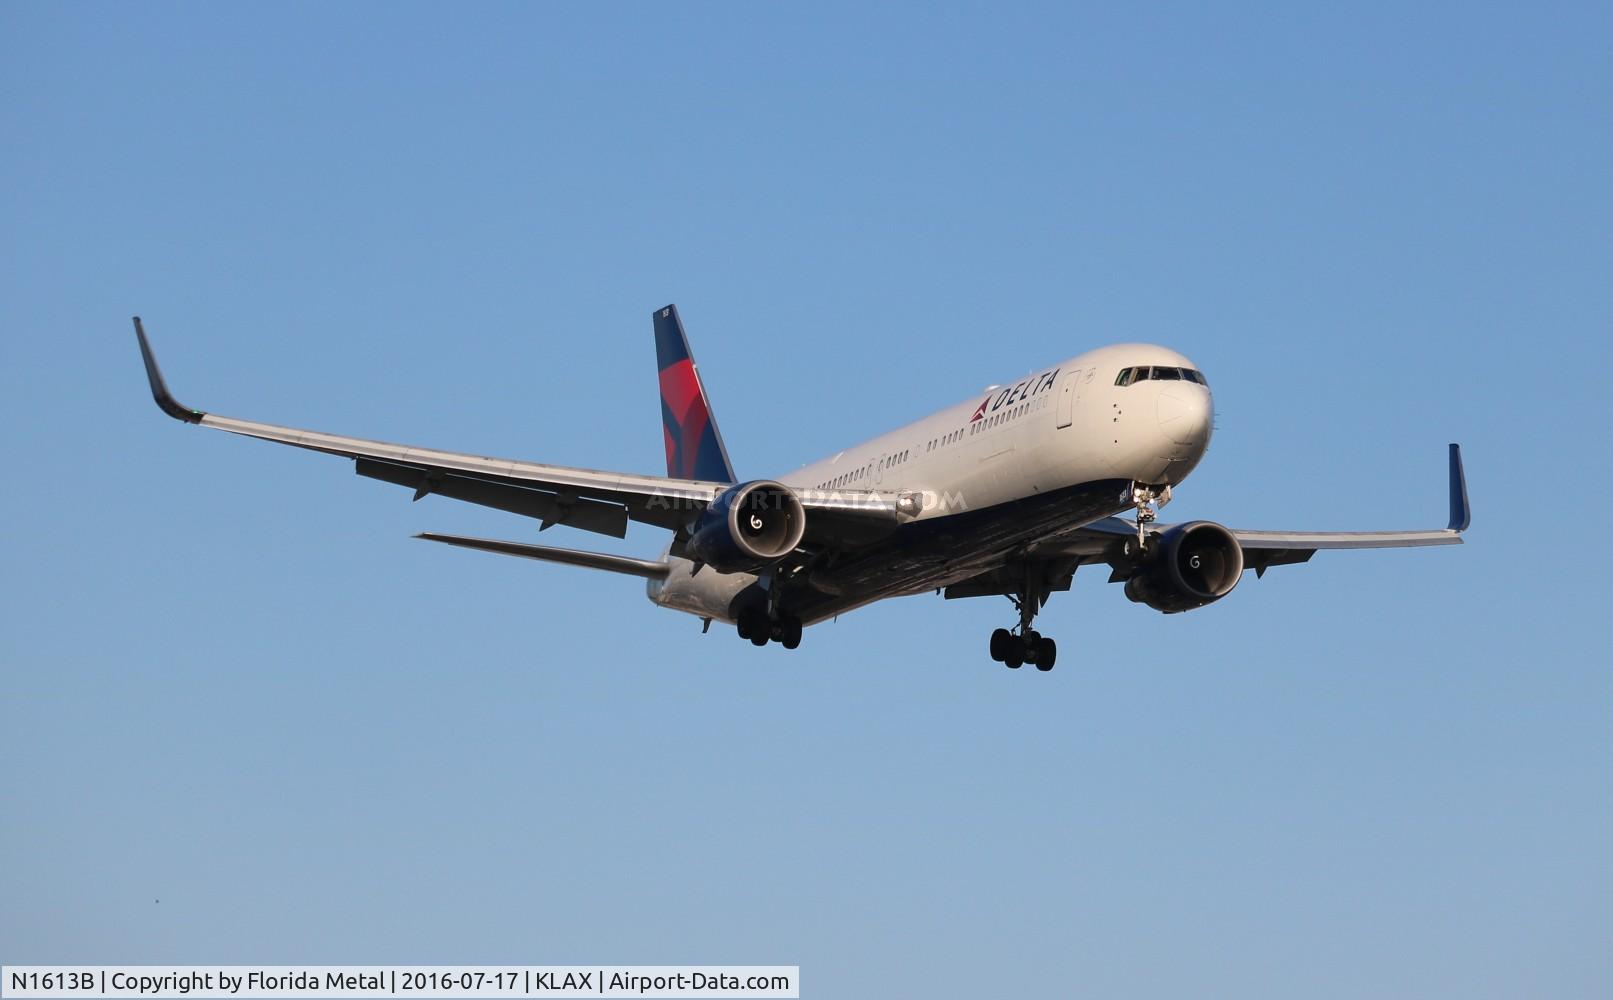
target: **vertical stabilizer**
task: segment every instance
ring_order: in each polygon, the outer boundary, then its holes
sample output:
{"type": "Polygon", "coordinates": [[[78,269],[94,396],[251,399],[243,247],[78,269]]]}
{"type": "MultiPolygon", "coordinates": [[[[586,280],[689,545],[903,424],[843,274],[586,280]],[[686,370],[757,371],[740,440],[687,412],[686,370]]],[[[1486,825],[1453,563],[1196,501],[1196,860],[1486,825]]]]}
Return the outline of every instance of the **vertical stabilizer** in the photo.
{"type": "Polygon", "coordinates": [[[668,475],[674,478],[729,483],[736,479],[695,363],[676,306],[670,304],[654,312],[654,324],[664,436],[668,475]]]}

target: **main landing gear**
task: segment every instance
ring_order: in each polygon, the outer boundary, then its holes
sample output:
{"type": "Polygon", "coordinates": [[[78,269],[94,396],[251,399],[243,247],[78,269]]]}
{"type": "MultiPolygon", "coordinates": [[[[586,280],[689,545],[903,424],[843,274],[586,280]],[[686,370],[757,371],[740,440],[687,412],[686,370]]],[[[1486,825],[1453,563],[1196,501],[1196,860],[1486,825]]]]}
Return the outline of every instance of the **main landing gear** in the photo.
{"type": "Polygon", "coordinates": [[[1015,669],[1026,663],[1034,664],[1041,671],[1051,671],[1056,659],[1057,649],[1055,641],[1033,630],[1026,630],[1017,633],[1004,628],[998,628],[992,634],[990,642],[990,653],[993,660],[1003,663],[1011,669],[1015,669]]]}
{"type": "Polygon", "coordinates": [[[1044,589],[1034,570],[1027,567],[1025,588],[1019,595],[1008,595],[1019,611],[1020,623],[1015,630],[999,628],[992,633],[990,641],[990,656],[1013,670],[1028,662],[1044,672],[1052,669],[1056,660],[1057,648],[1055,641],[1036,632],[1031,626],[1046,596],[1044,589]]]}
{"type": "Polygon", "coordinates": [[[776,619],[770,619],[766,612],[760,609],[751,609],[740,614],[736,624],[739,636],[750,641],[757,647],[765,646],[771,641],[777,641],[787,649],[793,650],[800,645],[803,627],[799,619],[789,616],[782,616],[776,619]]]}

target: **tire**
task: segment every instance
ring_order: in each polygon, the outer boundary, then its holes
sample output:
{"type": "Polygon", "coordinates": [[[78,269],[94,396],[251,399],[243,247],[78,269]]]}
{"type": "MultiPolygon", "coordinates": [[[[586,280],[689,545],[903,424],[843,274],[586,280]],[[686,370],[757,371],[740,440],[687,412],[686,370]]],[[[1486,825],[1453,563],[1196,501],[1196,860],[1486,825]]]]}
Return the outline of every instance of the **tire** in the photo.
{"type": "Polygon", "coordinates": [[[761,647],[766,646],[770,640],[769,636],[765,632],[761,634],[752,635],[750,640],[754,646],[761,647]]]}
{"type": "Polygon", "coordinates": [[[1035,662],[1038,670],[1045,672],[1051,670],[1056,662],[1057,648],[1055,641],[1050,638],[1041,638],[1037,645],[1035,662]]]}
{"type": "Polygon", "coordinates": [[[797,648],[800,644],[802,636],[802,626],[799,620],[791,618],[785,622],[783,628],[783,636],[780,641],[784,648],[792,650],[797,648]]]}
{"type": "Polygon", "coordinates": [[[1023,651],[1016,642],[1007,650],[1003,660],[1004,664],[1011,669],[1016,669],[1020,667],[1024,661],[1023,655],[1023,651]]]}
{"type": "Polygon", "coordinates": [[[770,624],[765,615],[756,609],[752,608],[740,613],[736,624],[741,638],[754,641],[759,635],[764,641],[770,638],[770,624]]]}
{"type": "Polygon", "coordinates": [[[990,643],[990,654],[993,661],[998,662],[1005,662],[1009,647],[1013,642],[1013,637],[1007,629],[998,628],[991,634],[990,643]]]}

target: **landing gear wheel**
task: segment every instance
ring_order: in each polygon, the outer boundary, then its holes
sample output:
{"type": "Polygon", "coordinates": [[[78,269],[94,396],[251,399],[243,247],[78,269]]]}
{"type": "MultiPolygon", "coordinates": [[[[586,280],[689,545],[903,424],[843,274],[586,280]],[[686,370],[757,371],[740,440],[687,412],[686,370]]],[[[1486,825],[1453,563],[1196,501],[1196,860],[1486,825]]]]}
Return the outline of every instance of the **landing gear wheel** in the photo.
{"type": "Polygon", "coordinates": [[[1050,638],[1039,638],[1036,647],[1035,665],[1039,671],[1050,671],[1056,662],[1057,648],[1055,641],[1050,638]]]}
{"type": "Polygon", "coordinates": [[[797,648],[801,642],[802,632],[802,625],[798,619],[791,618],[786,620],[782,624],[782,635],[780,641],[784,648],[792,650],[797,648]]]}
{"type": "Polygon", "coordinates": [[[750,640],[755,646],[760,647],[766,646],[770,640],[766,631],[759,634],[754,634],[750,636],[750,640]]]}
{"type": "Polygon", "coordinates": [[[759,635],[762,641],[756,645],[765,645],[770,635],[771,627],[765,615],[760,611],[753,608],[740,613],[736,622],[736,628],[740,638],[755,642],[759,635]]]}
{"type": "Polygon", "coordinates": [[[1000,662],[1005,662],[1009,647],[1016,641],[1008,629],[999,628],[992,632],[990,639],[990,654],[993,661],[1000,662]]]}
{"type": "Polygon", "coordinates": [[[1003,661],[1005,665],[1011,669],[1017,669],[1024,663],[1024,651],[1022,646],[1016,640],[1006,652],[1003,661]]]}

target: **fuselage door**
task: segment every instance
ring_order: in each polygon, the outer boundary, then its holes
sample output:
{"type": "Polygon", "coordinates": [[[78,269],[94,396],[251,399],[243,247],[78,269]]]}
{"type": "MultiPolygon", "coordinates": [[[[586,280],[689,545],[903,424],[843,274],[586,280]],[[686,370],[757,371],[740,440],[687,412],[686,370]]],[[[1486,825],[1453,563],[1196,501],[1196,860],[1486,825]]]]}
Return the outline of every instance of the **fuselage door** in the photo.
{"type": "Polygon", "coordinates": [[[1069,427],[1073,421],[1073,412],[1081,380],[1084,373],[1081,369],[1065,373],[1061,381],[1057,406],[1057,428],[1069,427]]]}

